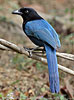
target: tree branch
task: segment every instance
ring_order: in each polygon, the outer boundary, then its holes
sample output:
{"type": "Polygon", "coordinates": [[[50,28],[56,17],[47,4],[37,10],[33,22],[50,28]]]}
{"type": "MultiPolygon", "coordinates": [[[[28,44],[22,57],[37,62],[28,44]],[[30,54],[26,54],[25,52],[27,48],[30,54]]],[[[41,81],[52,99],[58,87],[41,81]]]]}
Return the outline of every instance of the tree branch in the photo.
{"type": "MultiPolygon", "coordinates": [[[[74,55],[73,54],[69,54],[65,53],[56,52],[56,55],[59,57],[72,61],[74,61],[74,55]]],[[[43,55],[42,52],[32,52],[34,53],[38,56],[42,56],[44,59],[46,56],[45,52],[43,55]]]]}
{"type": "Polygon", "coordinates": [[[57,52],[56,55],[59,57],[64,58],[69,60],[74,61],[74,55],[65,53],[61,53],[57,52]]]}
{"type": "MultiPolygon", "coordinates": [[[[3,39],[0,39],[0,49],[2,50],[13,51],[18,53],[23,54],[29,57],[29,55],[28,51],[27,51],[23,48],[21,48],[18,46],[14,44],[3,39]]],[[[40,53],[41,54],[39,57],[38,53],[39,55],[38,51],[37,53],[35,52],[33,52],[31,58],[42,62],[42,63],[47,64],[47,60],[45,57],[44,59],[45,55],[45,53],[43,58],[43,56],[40,56],[43,54],[40,53]]],[[[70,60],[74,61],[72,60],[74,60],[74,55],[70,54],[62,53],[58,53],[57,51],[57,56],[70,60]]],[[[74,71],[68,68],[67,68],[64,66],[58,64],[58,68],[63,71],[72,75],[74,75],[74,71]]]]}

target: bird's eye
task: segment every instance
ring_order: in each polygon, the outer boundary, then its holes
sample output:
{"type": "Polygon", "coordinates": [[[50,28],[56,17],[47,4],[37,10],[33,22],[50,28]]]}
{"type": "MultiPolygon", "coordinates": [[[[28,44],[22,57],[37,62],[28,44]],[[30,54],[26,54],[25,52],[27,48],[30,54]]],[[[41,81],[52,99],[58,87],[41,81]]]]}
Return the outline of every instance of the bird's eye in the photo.
{"type": "Polygon", "coordinates": [[[28,9],[27,11],[26,9],[25,13],[29,13],[28,9]]]}

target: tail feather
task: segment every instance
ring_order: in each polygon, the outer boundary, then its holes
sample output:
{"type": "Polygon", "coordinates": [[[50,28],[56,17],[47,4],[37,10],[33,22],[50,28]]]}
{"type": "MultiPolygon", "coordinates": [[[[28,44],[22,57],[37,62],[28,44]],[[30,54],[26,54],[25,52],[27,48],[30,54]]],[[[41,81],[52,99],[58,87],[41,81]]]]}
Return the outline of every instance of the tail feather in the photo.
{"type": "Polygon", "coordinates": [[[58,93],[60,89],[59,88],[59,78],[58,67],[57,63],[56,50],[52,48],[52,47],[47,45],[46,43],[45,46],[45,47],[47,59],[48,64],[49,76],[50,85],[50,89],[52,93],[58,93]]]}

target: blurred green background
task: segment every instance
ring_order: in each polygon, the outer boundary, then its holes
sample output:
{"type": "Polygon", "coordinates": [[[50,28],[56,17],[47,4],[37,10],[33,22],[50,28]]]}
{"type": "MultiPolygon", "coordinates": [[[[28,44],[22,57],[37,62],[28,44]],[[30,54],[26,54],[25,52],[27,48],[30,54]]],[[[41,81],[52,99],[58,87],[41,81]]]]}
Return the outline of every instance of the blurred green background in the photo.
{"type": "MultiPolygon", "coordinates": [[[[48,68],[43,64],[42,63],[29,58],[23,55],[17,54],[15,52],[11,52],[3,51],[0,50],[0,98],[3,98],[8,96],[9,98],[11,97],[16,97],[21,98],[18,100],[29,100],[29,99],[26,98],[30,98],[30,100],[35,100],[39,99],[40,100],[50,100],[49,98],[61,100],[68,100],[68,98],[73,98],[74,94],[74,77],[63,72],[59,70],[60,78],[60,85],[61,91],[58,95],[54,94],[56,95],[51,94],[49,87],[48,68]],[[67,92],[65,93],[61,92],[63,91],[67,92]],[[9,93],[13,93],[13,95],[12,95],[9,93]],[[9,94],[11,96],[9,97],[8,94],[9,94]],[[66,91],[65,89],[66,86],[66,91]],[[20,99],[23,98],[25,99],[20,99]]],[[[21,47],[27,46],[28,47],[35,47],[35,46],[25,35],[22,29],[22,22],[23,22],[21,17],[16,15],[17,16],[12,15],[11,12],[22,7],[31,7],[35,9],[39,14],[53,26],[59,35],[62,47],[57,51],[61,52],[74,54],[74,0],[0,0],[0,38],[2,38],[16,44],[17,45],[21,47]]],[[[74,62],[72,61],[66,60],[62,58],[58,58],[58,63],[71,69],[74,70],[74,62]]]]}

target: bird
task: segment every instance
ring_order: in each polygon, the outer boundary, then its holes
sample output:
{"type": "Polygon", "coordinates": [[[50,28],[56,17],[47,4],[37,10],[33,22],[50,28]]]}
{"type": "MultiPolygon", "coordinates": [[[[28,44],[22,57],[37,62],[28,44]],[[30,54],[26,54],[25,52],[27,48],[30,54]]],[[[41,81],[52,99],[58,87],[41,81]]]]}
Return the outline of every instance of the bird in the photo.
{"type": "Polygon", "coordinates": [[[46,55],[48,66],[49,77],[50,89],[51,93],[59,93],[60,90],[59,79],[58,65],[56,53],[57,49],[61,47],[61,45],[58,34],[57,33],[54,28],[50,25],[51,24],[47,22],[44,18],[39,15],[37,11],[32,8],[26,7],[24,7],[17,10],[15,10],[11,13],[13,14],[16,14],[21,16],[23,18],[23,22],[22,27],[24,32],[33,43],[39,47],[44,47],[45,49],[46,55]]]}

